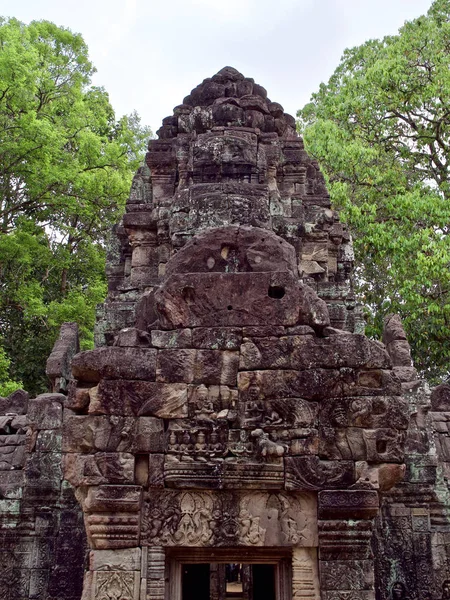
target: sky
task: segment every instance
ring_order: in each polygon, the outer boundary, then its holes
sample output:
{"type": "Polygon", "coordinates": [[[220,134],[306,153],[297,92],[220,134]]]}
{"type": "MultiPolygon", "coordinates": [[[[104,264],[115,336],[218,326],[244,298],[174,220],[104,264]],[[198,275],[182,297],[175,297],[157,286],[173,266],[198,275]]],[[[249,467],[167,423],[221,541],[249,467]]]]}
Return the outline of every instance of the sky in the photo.
{"type": "Polygon", "coordinates": [[[14,17],[26,23],[43,18],[82,34],[89,47],[90,57],[97,69],[92,84],[106,88],[117,117],[137,110],[144,125],[149,125],[155,133],[161,123],[195,86],[227,65],[234,67],[266,88],[270,99],[283,105],[286,112],[293,114],[307,103],[320,84],[327,81],[337,66],[344,49],[364,43],[368,39],[395,34],[406,20],[411,20],[427,12],[432,0],[62,0],[0,0],[0,16],[14,17]]]}

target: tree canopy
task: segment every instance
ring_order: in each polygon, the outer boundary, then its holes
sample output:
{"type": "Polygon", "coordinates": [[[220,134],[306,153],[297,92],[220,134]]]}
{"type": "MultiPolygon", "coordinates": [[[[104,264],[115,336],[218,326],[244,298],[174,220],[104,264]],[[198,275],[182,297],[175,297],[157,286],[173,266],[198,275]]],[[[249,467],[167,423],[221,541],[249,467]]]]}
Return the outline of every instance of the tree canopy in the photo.
{"type": "Polygon", "coordinates": [[[33,22],[26,26],[15,19],[0,19],[0,351],[11,363],[9,370],[0,372],[0,385],[8,377],[22,381],[30,392],[42,391],[46,386],[44,372],[45,362],[61,323],[70,319],[80,323],[82,348],[92,344],[95,305],[103,299],[105,292],[104,267],[104,238],[122,213],[133,173],[139,164],[150,130],[142,126],[136,113],[117,119],[105,89],[91,86],[91,77],[95,70],[89,59],[87,46],[80,35],[46,21],[33,22]]]}
{"type": "Polygon", "coordinates": [[[450,74],[450,0],[435,0],[426,15],[405,23],[397,35],[369,41],[362,45],[345,51],[339,65],[327,84],[322,84],[310,103],[298,112],[299,123],[308,151],[317,158],[326,176],[334,205],[341,210],[341,218],[349,224],[353,233],[358,267],[356,280],[361,300],[368,308],[368,334],[380,335],[383,316],[389,312],[400,312],[410,341],[416,366],[431,379],[438,379],[448,373],[450,366],[450,74]]]}

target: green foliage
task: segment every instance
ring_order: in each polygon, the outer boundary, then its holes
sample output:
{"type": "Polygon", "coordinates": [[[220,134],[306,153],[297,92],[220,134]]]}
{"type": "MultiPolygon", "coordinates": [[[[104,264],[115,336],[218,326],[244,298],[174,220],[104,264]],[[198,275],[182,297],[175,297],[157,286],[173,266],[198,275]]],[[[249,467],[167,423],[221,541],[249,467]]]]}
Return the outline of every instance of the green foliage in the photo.
{"type": "Polygon", "coordinates": [[[432,380],[448,374],[450,362],[450,189],[449,170],[450,148],[450,1],[436,0],[426,15],[404,25],[397,35],[367,42],[361,46],[346,50],[338,67],[327,84],[322,84],[310,103],[297,113],[308,151],[318,159],[326,176],[334,205],[341,209],[341,218],[349,224],[354,235],[357,261],[360,265],[357,276],[360,298],[368,307],[368,334],[380,335],[383,316],[389,312],[400,312],[411,343],[416,366],[432,380]]]}
{"type": "Polygon", "coordinates": [[[22,383],[11,380],[9,374],[10,361],[7,356],[3,348],[0,346],[0,396],[5,397],[7,396],[16,390],[22,388],[22,383]]]}
{"type": "Polygon", "coordinates": [[[34,22],[27,26],[14,19],[0,19],[0,342],[11,359],[10,376],[21,379],[29,391],[38,392],[46,388],[44,372],[46,359],[62,322],[75,319],[80,325],[82,347],[91,347],[95,305],[103,299],[106,290],[104,275],[104,242],[106,234],[119,218],[129,191],[132,175],[142,159],[141,153],[150,134],[149,129],[141,126],[136,113],[116,119],[106,92],[90,85],[90,77],[96,71],[89,60],[87,46],[80,35],[46,21],[34,22]]]}

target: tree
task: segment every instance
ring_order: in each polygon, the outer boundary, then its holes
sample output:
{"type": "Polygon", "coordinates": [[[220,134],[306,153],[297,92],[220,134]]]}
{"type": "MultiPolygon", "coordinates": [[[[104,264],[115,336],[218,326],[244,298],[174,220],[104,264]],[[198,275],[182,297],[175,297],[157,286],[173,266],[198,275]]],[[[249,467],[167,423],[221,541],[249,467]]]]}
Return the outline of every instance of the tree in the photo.
{"type": "Polygon", "coordinates": [[[416,366],[432,380],[448,374],[450,363],[450,113],[450,0],[435,0],[426,15],[405,24],[397,35],[369,41],[362,45],[345,51],[340,64],[327,84],[322,84],[310,103],[298,112],[300,129],[303,133],[307,149],[319,161],[327,179],[333,202],[353,231],[357,261],[359,265],[356,281],[361,300],[368,306],[368,334],[380,335],[383,316],[390,311],[401,315],[411,343],[416,366]]]}
{"type": "Polygon", "coordinates": [[[87,46],[80,35],[45,21],[25,25],[14,19],[0,21],[0,342],[11,360],[10,373],[14,379],[20,379],[31,392],[45,390],[45,362],[62,321],[75,320],[80,323],[82,347],[91,347],[95,306],[105,295],[104,262],[104,240],[113,224],[119,220],[130,186],[132,175],[142,159],[141,152],[151,131],[141,126],[137,113],[117,119],[104,89],[90,86],[90,79],[95,70],[89,59],[87,46]]]}
{"type": "Polygon", "coordinates": [[[5,397],[7,396],[16,390],[22,387],[22,383],[20,382],[11,380],[9,376],[9,371],[10,361],[7,356],[3,348],[0,347],[0,396],[5,397]]]}

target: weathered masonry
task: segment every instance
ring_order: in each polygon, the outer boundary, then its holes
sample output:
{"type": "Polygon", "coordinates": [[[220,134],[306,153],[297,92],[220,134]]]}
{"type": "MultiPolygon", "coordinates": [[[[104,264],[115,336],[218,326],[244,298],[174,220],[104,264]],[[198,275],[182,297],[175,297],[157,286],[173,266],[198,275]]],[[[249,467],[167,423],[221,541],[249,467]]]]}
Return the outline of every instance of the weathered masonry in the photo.
{"type": "Polygon", "coordinates": [[[133,182],[125,215],[115,231],[108,262],[109,294],[99,313],[96,350],[78,353],[76,325],[66,323],[47,365],[54,392],[31,399],[22,391],[0,400],[0,597],[6,600],[292,600],[434,600],[450,597],[450,529],[448,518],[450,387],[444,384],[430,393],[412,368],[408,343],[398,317],[387,318],[383,343],[364,337],[362,316],[352,292],[353,255],[350,235],[333,210],[318,165],[307,156],[293,119],[254,82],[228,66],[193,90],[164,122],[133,182]]]}

